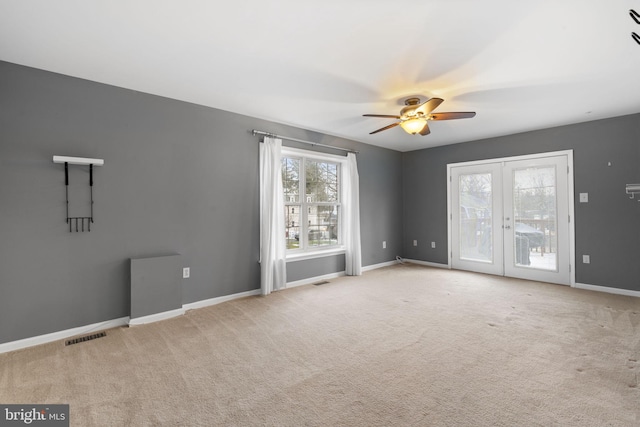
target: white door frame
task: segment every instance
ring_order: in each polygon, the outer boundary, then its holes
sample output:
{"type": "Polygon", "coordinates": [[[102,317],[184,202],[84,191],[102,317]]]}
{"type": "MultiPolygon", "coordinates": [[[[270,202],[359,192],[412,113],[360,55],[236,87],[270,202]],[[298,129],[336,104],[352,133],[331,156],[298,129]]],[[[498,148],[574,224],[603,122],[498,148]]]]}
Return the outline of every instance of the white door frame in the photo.
{"type": "Polygon", "coordinates": [[[567,184],[569,218],[569,251],[570,273],[570,286],[575,288],[575,232],[574,209],[574,196],[573,159],[573,150],[564,150],[562,151],[548,152],[517,156],[497,158],[483,160],[464,162],[447,164],[447,213],[448,235],[448,268],[451,269],[453,256],[452,245],[452,208],[451,193],[452,189],[451,174],[451,169],[455,167],[480,165],[485,164],[524,160],[530,160],[548,157],[563,156],[567,157],[568,172],[567,177],[567,184]]]}

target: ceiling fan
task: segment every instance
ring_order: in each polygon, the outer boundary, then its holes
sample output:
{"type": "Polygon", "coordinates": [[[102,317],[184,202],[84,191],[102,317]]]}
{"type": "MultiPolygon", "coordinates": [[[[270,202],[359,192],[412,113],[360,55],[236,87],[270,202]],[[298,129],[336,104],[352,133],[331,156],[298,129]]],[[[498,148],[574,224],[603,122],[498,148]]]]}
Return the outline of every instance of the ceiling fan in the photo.
{"type": "Polygon", "coordinates": [[[440,98],[431,98],[420,105],[420,99],[416,97],[405,99],[405,105],[400,112],[400,115],[363,114],[364,117],[391,118],[398,119],[399,121],[369,133],[374,134],[394,127],[400,125],[407,133],[412,134],[428,135],[430,131],[428,124],[428,120],[449,120],[456,119],[471,118],[475,116],[476,112],[454,112],[432,113],[444,100],[440,98]]]}

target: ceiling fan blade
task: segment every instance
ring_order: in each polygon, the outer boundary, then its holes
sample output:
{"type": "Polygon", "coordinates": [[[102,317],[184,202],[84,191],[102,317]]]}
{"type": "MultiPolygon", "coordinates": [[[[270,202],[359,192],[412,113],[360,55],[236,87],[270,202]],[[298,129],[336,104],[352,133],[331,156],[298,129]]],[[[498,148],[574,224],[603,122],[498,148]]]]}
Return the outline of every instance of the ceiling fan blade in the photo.
{"type": "Polygon", "coordinates": [[[418,107],[417,107],[415,111],[416,113],[421,112],[426,116],[430,113],[441,104],[444,100],[440,98],[431,98],[418,107]]]}
{"type": "Polygon", "coordinates": [[[477,114],[474,112],[444,112],[442,113],[435,113],[430,115],[430,120],[448,120],[457,119],[472,118],[477,114]]]}
{"type": "Polygon", "coordinates": [[[395,123],[391,124],[382,128],[381,128],[369,133],[370,134],[374,134],[382,131],[387,130],[394,127],[399,125],[399,123],[395,123]]]}
{"type": "Polygon", "coordinates": [[[388,115],[370,114],[365,114],[362,116],[367,117],[386,118],[391,118],[400,119],[400,116],[394,115],[388,115]]]}
{"type": "Polygon", "coordinates": [[[425,123],[424,127],[423,128],[419,133],[420,135],[424,136],[429,134],[430,133],[430,129],[429,128],[428,123],[425,123]]]}

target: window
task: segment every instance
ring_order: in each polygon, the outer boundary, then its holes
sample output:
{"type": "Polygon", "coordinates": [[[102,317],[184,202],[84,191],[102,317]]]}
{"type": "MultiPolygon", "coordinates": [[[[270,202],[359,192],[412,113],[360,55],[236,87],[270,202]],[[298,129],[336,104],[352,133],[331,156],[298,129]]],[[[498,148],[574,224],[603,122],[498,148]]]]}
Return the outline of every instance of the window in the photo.
{"type": "Polygon", "coordinates": [[[283,189],[284,189],[285,229],[286,247],[289,252],[307,252],[319,250],[340,248],[342,244],[341,230],[342,226],[341,213],[341,179],[342,161],[337,159],[320,157],[313,154],[307,154],[283,150],[283,156],[281,160],[283,189]]]}

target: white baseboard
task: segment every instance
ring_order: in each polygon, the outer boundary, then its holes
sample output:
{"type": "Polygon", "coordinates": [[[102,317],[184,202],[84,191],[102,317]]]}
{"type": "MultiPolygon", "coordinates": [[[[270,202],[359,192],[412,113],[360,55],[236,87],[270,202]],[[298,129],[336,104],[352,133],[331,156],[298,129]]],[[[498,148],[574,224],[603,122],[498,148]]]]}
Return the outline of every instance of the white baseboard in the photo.
{"type": "Polygon", "coordinates": [[[258,289],[234,294],[208,299],[186,304],[183,305],[183,309],[188,310],[202,308],[222,303],[228,301],[249,296],[260,295],[261,291],[258,289]]]}
{"type": "MultiPolygon", "coordinates": [[[[628,290],[624,289],[593,285],[578,283],[576,283],[573,287],[581,289],[614,294],[628,296],[636,297],[640,297],[640,291],[628,290]]],[[[404,259],[405,262],[428,266],[433,267],[446,269],[450,269],[449,265],[445,264],[435,263],[417,260],[408,259],[404,259]]]]}
{"type": "Polygon", "coordinates": [[[576,283],[574,287],[576,288],[593,291],[602,292],[620,295],[636,297],[640,297],[640,291],[629,290],[617,288],[613,288],[604,286],[593,285],[578,283],[576,283]]]}
{"type": "MultiPolygon", "coordinates": [[[[137,325],[180,315],[191,309],[201,308],[244,297],[259,295],[260,289],[230,295],[213,298],[183,305],[182,309],[174,310],[156,315],[146,316],[134,319],[124,317],[47,334],[0,344],[0,354],[25,348],[48,343],[101,330],[130,325],[137,325]],[[169,317],[161,317],[166,314],[169,317]]],[[[573,287],[581,289],[635,297],[640,297],[640,291],[629,290],[577,283],[573,287]]],[[[338,272],[287,283],[287,288],[295,287],[344,276],[345,272],[338,272]]],[[[449,265],[416,260],[404,259],[405,262],[439,268],[449,269],[449,265]]],[[[396,264],[396,260],[363,267],[363,272],[396,264]]]]}
{"type": "MultiPolygon", "coordinates": [[[[289,288],[311,284],[318,282],[318,281],[327,280],[344,276],[347,274],[343,271],[342,272],[338,272],[320,276],[317,276],[292,282],[287,282],[287,288],[289,288]]],[[[396,260],[375,264],[364,266],[362,268],[362,272],[365,272],[398,264],[399,262],[396,260]]],[[[427,263],[423,261],[414,261],[406,260],[404,261],[419,263],[425,265],[433,266],[437,267],[448,268],[448,266],[446,265],[431,263],[427,263]]]]}
{"type": "Polygon", "coordinates": [[[365,266],[362,267],[362,271],[364,272],[373,270],[390,266],[397,264],[398,264],[398,260],[392,260],[394,261],[390,261],[382,263],[365,266]]]}
{"type": "Polygon", "coordinates": [[[184,304],[182,308],[162,313],[130,319],[130,317],[125,317],[74,328],[43,335],[37,336],[0,344],[0,354],[21,349],[52,342],[76,336],[88,334],[92,332],[124,326],[135,326],[160,320],[166,319],[184,314],[187,310],[200,308],[247,296],[260,295],[260,289],[219,297],[187,304],[184,304]]]}
{"type": "Polygon", "coordinates": [[[315,283],[319,281],[332,279],[340,277],[345,276],[345,272],[343,271],[309,278],[291,282],[287,282],[286,289],[309,284],[315,283]]]}
{"type": "Polygon", "coordinates": [[[403,259],[404,263],[405,262],[437,268],[450,269],[450,266],[447,264],[436,263],[418,260],[408,259],[403,259]]]}
{"type": "MultiPolygon", "coordinates": [[[[291,288],[315,283],[323,280],[327,280],[345,276],[346,274],[344,270],[340,272],[332,273],[300,280],[292,282],[288,282],[286,288],[291,288]]],[[[387,262],[365,266],[362,267],[362,272],[370,271],[376,269],[394,265],[398,263],[398,261],[394,260],[387,262]]]]}
{"type": "Polygon", "coordinates": [[[129,321],[129,326],[134,326],[141,325],[171,318],[179,316],[184,315],[185,311],[184,308],[181,308],[168,311],[140,317],[132,318],[129,321]]]}
{"type": "Polygon", "coordinates": [[[100,330],[109,329],[117,327],[125,326],[129,324],[129,316],[120,318],[65,330],[38,336],[23,339],[6,343],[0,344],[0,353],[4,353],[51,342],[60,340],[79,335],[83,335],[100,330]]]}

